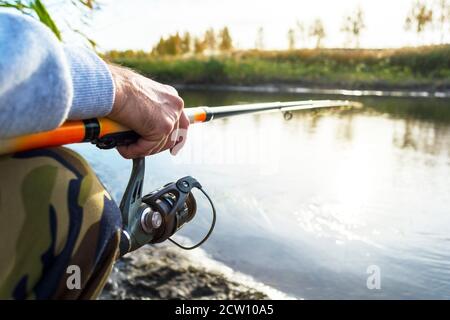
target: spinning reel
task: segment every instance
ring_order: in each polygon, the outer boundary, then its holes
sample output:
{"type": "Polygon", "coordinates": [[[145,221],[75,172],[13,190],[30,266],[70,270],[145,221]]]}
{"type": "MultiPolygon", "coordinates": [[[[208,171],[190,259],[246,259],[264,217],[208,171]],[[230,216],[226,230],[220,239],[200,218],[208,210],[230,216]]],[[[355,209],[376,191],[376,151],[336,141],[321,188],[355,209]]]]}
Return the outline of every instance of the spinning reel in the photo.
{"type": "Polygon", "coordinates": [[[175,182],[169,183],[155,190],[142,197],[142,192],[145,170],[145,158],[133,159],[133,166],[130,178],[124,195],[120,204],[123,225],[121,234],[120,247],[120,256],[137,249],[147,244],[159,243],[168,240],[180,247],[187,250],[196,248],[205,242],[209,237],[214,229],[216,218],[216,210],[212,201],[201,185],[195,178],[188,176],[182,178],[175,182]],[[184,225],[192,220],[195,216],[197,208],[196,201],[191,191],[195,188],[200,190],[208,200],[211,206],[213,217],[210,229],[206,235],[200,242],[193,246],[189,247],[182,246],[170,238],[174,234],[184,225]]]}

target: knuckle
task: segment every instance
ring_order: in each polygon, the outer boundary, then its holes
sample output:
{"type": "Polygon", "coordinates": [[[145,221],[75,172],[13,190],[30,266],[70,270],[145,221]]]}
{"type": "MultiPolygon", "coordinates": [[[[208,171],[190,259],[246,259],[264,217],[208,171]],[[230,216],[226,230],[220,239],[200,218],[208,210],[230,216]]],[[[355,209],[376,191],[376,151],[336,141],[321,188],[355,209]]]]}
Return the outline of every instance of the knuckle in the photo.
{"type": "Polygon", "coordinates": [[[174,127],[174,123],[173,122],[166,118],[165,120],[160,123],[160,127],[163,134],[167,134],[171,133],[174,127]]]}
{"type": "Polygon", "coordinates": [[[129,153],[125,152],[120,152],[120,154],[121,154],[123,158],[127,159],[131,159],[132,157],[129,153]]]}
{"type": "Polygon", "coordinates": [[[173,87],[169,85],[165,85],[166,88],[169,93],[173,95],[178,96],[178,91],[173,87]]]}
{"type": "Polygon", "coordinates": [[[184,101],[181,97],[177,96],[176,96],[173,103],[174,106],[177,111],[181,111],[184,107],[184,101]]]}

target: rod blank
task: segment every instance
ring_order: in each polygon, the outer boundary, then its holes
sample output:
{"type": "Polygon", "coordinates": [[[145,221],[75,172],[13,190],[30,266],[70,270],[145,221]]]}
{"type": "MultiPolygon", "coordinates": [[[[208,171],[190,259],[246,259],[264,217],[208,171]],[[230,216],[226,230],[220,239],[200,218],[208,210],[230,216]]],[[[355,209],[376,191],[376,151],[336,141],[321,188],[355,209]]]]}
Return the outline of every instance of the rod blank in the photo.
{"type": "Polygon", "coordinates": [[[361,108],[362,104],[358,102],[342,100],[308,100],[306,101],[278,102],[263,103],[247,104],[228,106],[209,107],[205,106],[203,107],[189,108],[185,109],[185,112],[192,123],[207,122],[215,119],[226,118],[239,115],[266,112],[280,111],[284,112],[302,110],[311,110],[323,108],[344,107],[361,108]]]}

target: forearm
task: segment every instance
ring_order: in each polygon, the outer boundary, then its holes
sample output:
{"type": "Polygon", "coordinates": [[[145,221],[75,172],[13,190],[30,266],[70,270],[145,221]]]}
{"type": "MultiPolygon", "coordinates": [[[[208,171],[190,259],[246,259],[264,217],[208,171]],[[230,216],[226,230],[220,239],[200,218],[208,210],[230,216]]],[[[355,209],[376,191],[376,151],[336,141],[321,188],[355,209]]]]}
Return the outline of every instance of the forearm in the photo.
{"type": "Polygon", "coordinates": [[[0,11],[0,138],[54,129],[67,119],[83,119],[107,115],[111,111],[114,99],[114,86],[110,72],[105,63],[93,53],[86,49],[71,47],[64,47],[45,26],[30,18],[0,11]]]}

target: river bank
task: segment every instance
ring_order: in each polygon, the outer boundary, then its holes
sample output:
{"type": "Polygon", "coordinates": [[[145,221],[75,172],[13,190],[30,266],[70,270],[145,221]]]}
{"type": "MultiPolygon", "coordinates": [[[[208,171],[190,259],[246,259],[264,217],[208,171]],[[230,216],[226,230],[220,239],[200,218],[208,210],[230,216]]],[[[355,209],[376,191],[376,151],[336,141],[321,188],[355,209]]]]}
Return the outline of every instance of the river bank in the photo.
{"type": "Polygon", "coordinates": [[[288,297],[273,289],[235,272],[221,264],[208,258],[202,250],[196,255],[192,256],[176,248],[164,245],[148,246],[127,255],[117,262],[99,299],[205,299],[246,299],[255,300],[288,297]]]}
{"type": "Polygon", "coordinates": [[[235,51],[230,53],[205,56],[198,55],[176,56],[157,56],[141,51],[112,51],[105,54],[104,58],[112,62],[132,68],[158,81],[188,85],[216,85],[261,86],[274,85],[328,89],[340,88],[348,90],[405,90],[434,92],[450,90],[450,45],[392,49],[307,49],[283,51],[261,51],[257,50],[235,51]]]}

